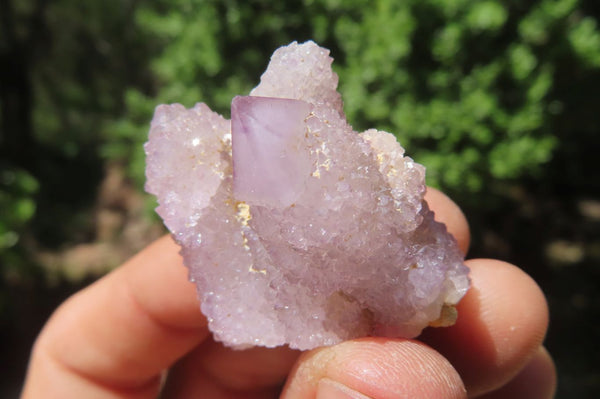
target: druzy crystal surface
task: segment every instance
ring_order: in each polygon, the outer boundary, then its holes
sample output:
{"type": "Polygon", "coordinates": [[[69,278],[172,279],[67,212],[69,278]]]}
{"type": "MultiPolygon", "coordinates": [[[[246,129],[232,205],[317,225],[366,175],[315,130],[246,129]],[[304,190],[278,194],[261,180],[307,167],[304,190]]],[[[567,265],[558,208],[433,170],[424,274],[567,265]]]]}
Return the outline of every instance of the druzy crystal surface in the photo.
{"type": "Polygon", "coordinates": [[[372,129],[361,133],[354,132],[345,119],[328,51],[311,42],[301,44],[293,43],[276,51],[258,86],[249,95],[233,98],[230,122],[200,103],[189,110],[178,104],[157,106],[147,145],[147,190],[157,196],[159,204],[157,210],[178,243],[192,281],[196,283],[201,306],[215,338],[232,347],[289,345],[294,348],[307,349],[368,335],[415,337],[428,325],[440,326],[452,324],[456,315],[453,307],[469,288],[468,272],[454,238],[435,220],[424,199],[426,170],[405,154],[393,135],[372,129]]]}

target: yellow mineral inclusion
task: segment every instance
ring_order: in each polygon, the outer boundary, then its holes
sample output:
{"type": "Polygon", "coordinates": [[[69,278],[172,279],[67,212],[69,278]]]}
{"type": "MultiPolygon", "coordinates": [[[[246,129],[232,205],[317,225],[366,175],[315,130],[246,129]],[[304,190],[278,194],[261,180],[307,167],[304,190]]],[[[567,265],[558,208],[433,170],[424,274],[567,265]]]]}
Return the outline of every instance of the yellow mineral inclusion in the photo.
{"type": "MultiPolygon", "coordinates": [[[[250,212],[250,206],[243,201],[236,203],[237,210],[236,219],[242,226],[248,226],[248,222],[253,218],[250,212]]],[[[241,230],[242,242],[243,248],[247,251],[251,250],[248,244],[248,239],[245,234],[244,229],[241,230]]],[[[249,270],[252,271],[254,270],[249,270]]]]}
{"type": "Polygon", "coordinates": [[[264,270],[255,269],[253,264],[248,268],[249,272],[256,273],[260,273],[264,275],[266,275],[268,271],[264,270]]]}
{"type": "Polygon", "coordinates": [[[244,202],[242,201],[243,202],[239,202],[236,204],[237,210],[236,219],[244,226],[248,226],[248,222],[252,219],[252,216],[250,212],[250,206],[244,202]]]}
{"type": "MultiPolygon", "coordinates": [[[[389,177],[394,177],[398,175],[398,171],[397,170],[393,165],[389,165],[389,169],[387,173],[385,174],[389,177]]],[[[378,153],[376,157],[379,165],[382,166],[385,160],[384,155],[380,153],[378,153]]]]}
{"type": "MultiPolygon", "coordinates": [[[[322,168],[327,171],[330,169],[331,165],[331,159],[327,158],[324,162],[320,163],[317,162],[316,165],[315,170],[312,174],[313,177],[320,178],[321,176],[320,169],[322,168]]],[[[322,154],[324,154],[322,150],[317,148],[315,152],[317,155],[322,154]]]]}
{"type": "Polygon", "coordinates": [[[249,251],[250,249],[249,245],[248,244],[248,240],[244,232],[242,230],[241,235],[242,233],[242,243],[244,250],[249,251]]]}
{"type": "Polygon", "coordinates": [[[434,327],[446,327],[454,325],[457,319],[458,315],[457,309],[452,305],[444,304],[441,310],[439,318],[429,323],[429,326],[434,327]]]}

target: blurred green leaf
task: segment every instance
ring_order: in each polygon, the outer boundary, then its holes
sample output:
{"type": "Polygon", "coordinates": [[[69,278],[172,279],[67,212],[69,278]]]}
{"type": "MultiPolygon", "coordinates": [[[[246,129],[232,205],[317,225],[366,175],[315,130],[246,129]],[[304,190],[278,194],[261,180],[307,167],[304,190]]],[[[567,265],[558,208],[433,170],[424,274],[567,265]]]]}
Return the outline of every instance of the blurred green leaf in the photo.
{"type": "Polygon", "coordinates": [[[597,21],[591,17],[586,17],[573,27],[569,33],[569,40],[577,55],[588,65],[594,67],[600,66],[600,32],[597,26],[597,21]]]}
{"type": "Polygon", "coordinates": [[[511,70],[513,75],[516,79],[521,80],[525,79],[532,73],[534,69],[537,65],[537,60],[531,49],[524,45],[516,45],[509,50],[510,61],[511,63],[511,70]]]}
{"type": "Polygon", "coordinates": [[[482,1],[474,2],[467,15],[466,20],[468,25],[471,29],[483,31],[487,30],[492,31],[497,30],[503,26],[507,19],[508,14],[503,4],[497,1],[490,1],[482,1]]]}

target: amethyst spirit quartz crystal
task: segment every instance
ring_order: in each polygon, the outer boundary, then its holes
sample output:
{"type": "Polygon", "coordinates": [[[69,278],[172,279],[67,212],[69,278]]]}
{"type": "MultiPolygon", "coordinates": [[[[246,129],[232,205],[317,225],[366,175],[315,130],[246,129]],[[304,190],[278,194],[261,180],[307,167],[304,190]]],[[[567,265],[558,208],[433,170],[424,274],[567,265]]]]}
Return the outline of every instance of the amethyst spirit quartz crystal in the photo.
{"type": "Polygon", "coordinates": [[[303,350],[364,336],[415,337],[427,326],[451,326],[456,318],[455,306],[469,288],[468,270],[458,246],[443,224],[437,223],[423,198],[425,191],[425,169],[407,156],[392,134],[371,129],[359,134],[346,122],[329,52],[312,42],[294,43],[275,51],[259,85],[248,95],[233,98],[230,122],[200,103],[189,110],[178,104],[157,106],[147,144],[147,191],[158,196],[158,212],[179,245],[191,279],[196,285],[201,306],[215,339],[235,348],[284,345],[303,350]]]}

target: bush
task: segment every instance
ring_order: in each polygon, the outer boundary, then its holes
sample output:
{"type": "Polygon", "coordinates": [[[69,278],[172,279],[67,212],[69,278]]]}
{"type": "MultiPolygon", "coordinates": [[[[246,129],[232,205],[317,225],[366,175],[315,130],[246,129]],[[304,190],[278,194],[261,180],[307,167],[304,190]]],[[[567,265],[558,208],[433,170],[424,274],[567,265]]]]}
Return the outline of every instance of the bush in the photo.
{"type": "Polygon", "coordinates": [[[270,3],[263,1],[200,1],[181,0],[142,5],[136,12],[136,22],[144,34],[154,38],[158,50],[151,66],[156,81],[152,91],[131,90],[126,98],[129,112],[106,134],[105,156],[126,156],[133,160],[131,172],[139,182],[143,181],[143,155],[141,146],[145,139],[152,108],[159,103],[180,102],[189,107],[198,101],[205,102],[215,110],[227,114],[233,95],[247,92],[255,86],[272,50],[291,41],[312,39],[332,50],[348,117],[357,130],[375,127],[395,133],[412,157],[427,166],[429,183],[468,196],[474,193],[493,190],[501,183],[536,174],[551,157],[559,139],[579,134],[577,125],[569,132],[559,132],[554,125],[571,100],[560,89],[566,74],[574,76],[600,69],[600,34],[595,16],[589,15],[585,2],[574,0],[505,1],[391,0],[345,2],[330,0],[270,3]],[[562,65],[569,65],[571,70],[566,72],[562,65]]]}

